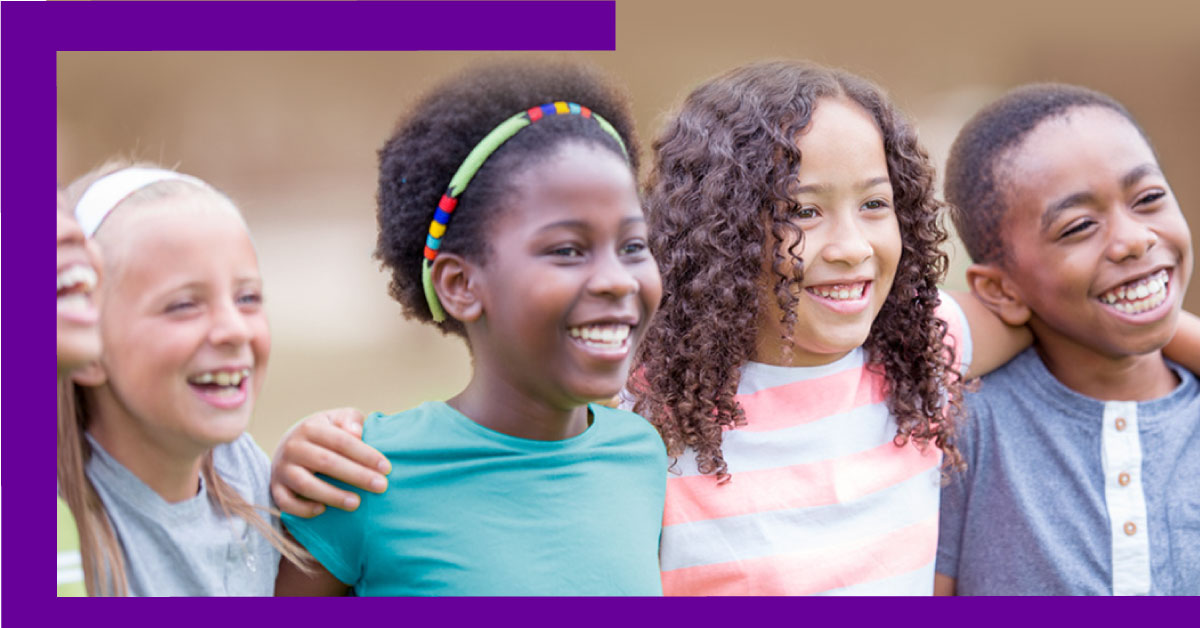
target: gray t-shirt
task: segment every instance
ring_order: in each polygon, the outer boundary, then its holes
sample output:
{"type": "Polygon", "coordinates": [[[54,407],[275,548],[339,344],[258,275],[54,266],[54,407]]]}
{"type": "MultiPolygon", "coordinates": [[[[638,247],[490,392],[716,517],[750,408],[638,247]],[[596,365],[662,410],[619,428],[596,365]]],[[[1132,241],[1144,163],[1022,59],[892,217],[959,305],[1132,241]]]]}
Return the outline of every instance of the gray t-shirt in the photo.
{"type": "Polygon", "coordinates": [[[937,572],[955,578],[960,595],[1200,594],[1200,385],[1194,375],[1175,364],[1167,363],[1182,382],[1167,396],[1146,402],[1099,401],[1068,389],[1052,375],[1032,348],[984,379],[979,392],[967,395],[969,418],[957,442],[969,467],[965,473],[953,474],[942,495],[937,572]]]}
{"type": "MultiPolygon", "coordinates": [[[[209,497],[203,477],[198,495],[181,502],[170,504],[106,452],[89,436],[93,452],[85,470],[104,504],[122,548],[130,594],[139,596],[272,596],[280,556],[268,540],[239,516],[227,517],[209,497]]],[[[215,468],[222,478],[251,504],[269,506],[269,460],[248,434],[244,434],[234,442],[214,448],[215,468]]]]}

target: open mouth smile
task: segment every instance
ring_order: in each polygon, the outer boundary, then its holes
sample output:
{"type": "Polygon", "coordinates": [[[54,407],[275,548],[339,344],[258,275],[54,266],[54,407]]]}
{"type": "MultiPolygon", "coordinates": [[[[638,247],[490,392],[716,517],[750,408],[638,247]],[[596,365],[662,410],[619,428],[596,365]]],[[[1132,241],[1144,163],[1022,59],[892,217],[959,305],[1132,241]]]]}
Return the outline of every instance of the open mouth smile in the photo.
{"type": "Polygon", "coordinates": [[[222,369],[204,372],[188,377],[187,381],[190,387],[205,401],[210,404],[223,409],[237,408],[248,398],[247,387],[251,372],[250,368],[239,369],[222,369]]]}
{"type": "Polygon", "coordinates": [[[846,314],[854,314],[863,310],[868,305],[870,281],[854,281],[856,282],[822,284],[805,288],[806,292],[819,303],[839,313],[846,314]]]}
{"type": "Polygon", "coordinates": [[[74,315],[78,317],[89,317],[94,314],[94,309],[91,296],[98,282],[98,276],[96,272],[91,266],[83,264],[71,264],[57,273],[57,310],[58,314],[74,315]]]}
{"type": "Polygon", "coordinates": [[[1169,294],[1170,276],[1165,268],[1152,274],[1133,281],[1128,282],[1106,292],[1097,297],[1099,301],[1109,307],[1123,314],[1133,315],[1149,312],[1156,309],[1166,301],[1169,294]]]}
{"type": "Polygon", "coordinates": [[[568,333],[573,340],[591,352],[597,352],[603,354],[611,354],[623,357],[628,351],[630,347],[630,340],[633,326],[625,323],[605,323],[603,324],[591,324],[568,327],[568,333]]]}

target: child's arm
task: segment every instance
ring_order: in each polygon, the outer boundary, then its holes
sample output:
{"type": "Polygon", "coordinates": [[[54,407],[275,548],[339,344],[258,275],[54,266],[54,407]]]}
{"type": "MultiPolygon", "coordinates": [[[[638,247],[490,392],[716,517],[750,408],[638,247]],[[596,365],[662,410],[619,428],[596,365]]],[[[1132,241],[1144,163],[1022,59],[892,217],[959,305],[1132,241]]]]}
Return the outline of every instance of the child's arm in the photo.
{"type": "Polygon", "coordinates": [[[940,573],[935,573],[934,596],[952,596],[956,595],[956,580],[940,573]]]}
{"type": "Polygon", "coordinates": [[[280,562],[275,585],[275,596],[344,596],[348,592],[349,587],[337,579],[323,566],[314,561],[309,566],[309,574],[284,557],[280,562]]]}
{"type": "Polygon", "coordinates": [[[1181,311],[1177,330],[1172,340],[1162,349],[1165,356],[1183,366],[1194,373],[1200,374],[1200,317],[1186,311],[1181,311]]]}
{"type": "Polygon", "coordinates": [[[964,312],[970,330],[972,349],[972,358],[966,375],[968,379],[984,375],[1003,365],[1033,343],[1032,332],[1025,326],[1011,326],[1005,323],[970,292],[962,291],[952,291],[951,295],[964,312]]]}
{"type": "Polygon", "coordinates": [[[359,506],[359,496],[337,488],[314,475],[320,473],[368,491],[382,493],[387,487],[386,474],[390,472],[390,462],[380,452],[361,441],[363,416],[356,409],[344,408],[312,414],[287,432],[277,449],[272,463],[271,494],[280,510],[306,519],[321,513],[328,504],[351,512],[359,506]]]}

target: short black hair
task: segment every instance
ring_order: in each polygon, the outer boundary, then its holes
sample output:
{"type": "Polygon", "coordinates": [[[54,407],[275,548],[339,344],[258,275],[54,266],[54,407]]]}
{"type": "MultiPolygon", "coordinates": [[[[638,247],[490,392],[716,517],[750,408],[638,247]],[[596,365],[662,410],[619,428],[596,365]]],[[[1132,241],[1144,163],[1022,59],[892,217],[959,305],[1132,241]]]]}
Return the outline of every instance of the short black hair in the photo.
{"type": "MultiPolygon", "coordinates": [[[[618,131],[628,152],[628,162],[637,180],[638,150],[627,94],[602,74],[587,65],[510,62],[474,66],[433,88],[402,119],[379,153],[378,223],[379,231],[375,256],[391,274],[389,292],[403,307],[406,317],[432,323],[421,280],[421,267],[428,228],[440,197],[447,191],[451,178],[469,153],[497,125],[517,113],[553,101],[575,102],[601,115],[618,131]]],[[[517,171],[537,165],[565,141],[580,141],[605,148],[627,159],[620,145],[596,121],[575,115],[548,116],[514,135],[487,159],[460,197],[439,250],[484,262],[488,251],[486,233],[491,222],[502,209],[517,171]]],[[[449,317],[439,325],[443,332],[466,335],[461,323],[449,317]]]]}
{"type": "Polygon", "coordinates": [[[1125,108],[1110,96],[1081,86],[1040,82],[1015,88],[984,108],[969,120],[954,140],[946,166],[944,192],[957,231],[974,262],[1007,264],[1007,252],[1002,233],[1004,218],[1008,210],[1010,185],[1002,164],[1003,158],[1019,145],[1043,121],[1064,115],[1071,110],[1084,107],[1100,107],[1110,109],[1127,119],[1150,144],[1145,133],[1125,108]]]}

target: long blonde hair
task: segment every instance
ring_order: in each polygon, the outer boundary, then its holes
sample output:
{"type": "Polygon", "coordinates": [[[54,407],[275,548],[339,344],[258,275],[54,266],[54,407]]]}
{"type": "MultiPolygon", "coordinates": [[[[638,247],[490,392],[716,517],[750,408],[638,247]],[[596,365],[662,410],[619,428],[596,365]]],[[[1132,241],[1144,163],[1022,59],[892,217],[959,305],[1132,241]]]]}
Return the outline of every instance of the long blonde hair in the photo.
{"type": "MultiPolygon", "coordinates": [[[[83,387],[78,386],[66,375],[58,378],[57,473],[59,492],[71,510],[79,535],[81,556],[86,588],[89,595],[128,595],[127,577],[122,549],[104,505],[86,473],[86,465],[92,454],[92,449],[86,437],[92,411],[83,387]]],[[[299,545],[278,531],[259,511],[265,512],[270,516],[278,516],[279,512],[266,506],[251,504],[216,472],[212,449],[203,456],[200,470],[209,498],[227,516],[239,516],[259,532],[288,560],[306,572],[311,570],[311,556],[299,545]]],[[[125,161],[110,161],[67,187],[68,207],[73,207],[89,186],[103,176],[137,164],[125,161]]],[[[140,196],[138,191],[129,198],[140,196]]]]}

